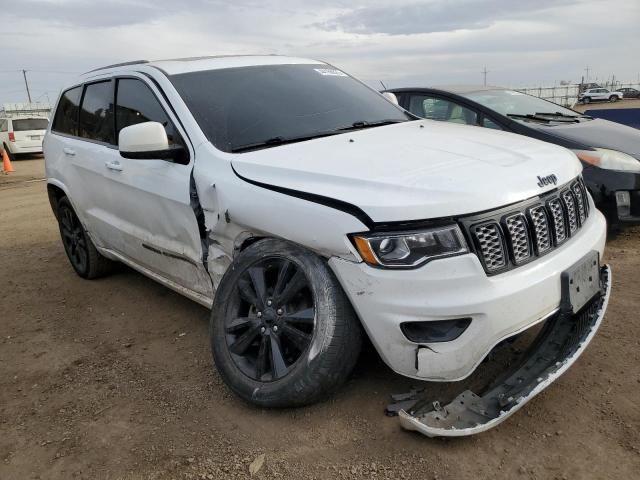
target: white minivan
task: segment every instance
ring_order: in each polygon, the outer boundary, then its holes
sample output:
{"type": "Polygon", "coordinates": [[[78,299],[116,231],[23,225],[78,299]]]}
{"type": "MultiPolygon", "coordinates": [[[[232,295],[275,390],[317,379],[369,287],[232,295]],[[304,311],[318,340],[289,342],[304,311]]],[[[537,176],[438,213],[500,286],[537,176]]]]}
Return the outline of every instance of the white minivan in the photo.
{"type": "Polygon", "coordinates": [[[606,224],[583,185],[580,161],[567,149],[517,135],[469,126],[419,120],[348,74],[324,62],[279,56],[243,56],[132,62],[89,71],[62,91],[44,145],[49,197],[70,263],[79,276],[90,279],[106,274],[114,262],[121,262],[211,309],[210,341],[215,363],[228,387],[247,402],[266,407],[300,406],[321,400],[343,383],[356,363],[365,334],[393,371],[418,380],[449,382],[467,378],[497,345],[542,324],[540,333],[523,360],[479,394],[467,390],[446,405],[424,400],[399,413],[403,426],[431,436],[461,436],[486,430],[506,419],[572,365],[591,340],[603,318],[610,292],[610,271],[599,263],[605,242],[606,224]]]}
{"type": "Polygon", "coordinates": [[[46,132],[49,120],[45,117],[39,116],[30,116],[8,117],[0,117],[0,150],[5,150],[11,159],[15,159],[18,155],[42,153],[42,145],[44,136],[46,132]]]}

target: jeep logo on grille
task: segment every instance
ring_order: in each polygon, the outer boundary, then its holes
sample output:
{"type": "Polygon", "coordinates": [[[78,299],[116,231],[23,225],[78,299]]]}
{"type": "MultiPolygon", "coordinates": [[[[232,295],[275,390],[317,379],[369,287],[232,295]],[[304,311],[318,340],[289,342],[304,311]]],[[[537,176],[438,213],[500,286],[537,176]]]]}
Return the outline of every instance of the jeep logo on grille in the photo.
{"type": "Polygon", "coordinates": [[[556,185],[557,183],[557,178],[554,174],[542,177],[538,176],[537,177],[538,181],[537,185],[540,187],[543,187],[551,184],[556,185]]]}

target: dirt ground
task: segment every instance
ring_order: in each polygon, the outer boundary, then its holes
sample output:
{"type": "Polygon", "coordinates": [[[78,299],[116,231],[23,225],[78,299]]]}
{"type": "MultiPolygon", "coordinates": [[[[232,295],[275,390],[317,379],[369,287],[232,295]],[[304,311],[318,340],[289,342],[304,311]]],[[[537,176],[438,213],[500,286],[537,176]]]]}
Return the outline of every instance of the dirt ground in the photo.
{"type": "MultiPolygon", "coordinates": [[[[397,419],[383,416],[390,394],[406,391],[417,383],[395,375],[371,352],[364,353],[349,383],[330,400],[315,406],[292,410],[264,410],[242,403],[226,389],[212,364],[208,343],[208,311],[129,269],[95,282],[77,278],[66,260],[47,198],[45,182],[32,180],[44,177],[42,159],[13,162],[17,173],[0,179],[0,480],[51,479],[208,479],[249,477],[249,465],[263,453],[265,462],[254,478],[312,479],[339,478],[440,479],[625,479],[640,478],[640,255],[640,229],[629,229],[609,242],[606,260],[612,264],[614,285],[610,306],[601,330],[580,360],[563,377],[500,427],[475,437],[453,440],[431,439],[401,430],[397,419]]],[[[437,392],[448,387],[425,382],[426,389],[437,392]]]]}

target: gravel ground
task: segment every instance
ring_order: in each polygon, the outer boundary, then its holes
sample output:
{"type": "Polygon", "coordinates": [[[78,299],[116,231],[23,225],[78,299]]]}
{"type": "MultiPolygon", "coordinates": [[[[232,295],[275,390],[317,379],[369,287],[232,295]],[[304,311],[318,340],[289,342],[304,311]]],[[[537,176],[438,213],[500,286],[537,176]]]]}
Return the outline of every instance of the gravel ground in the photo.
{"type": "MultiPolygon", "coordinates": [[[[406,391],[416,383],[395,375],[370,351],[364,353],[349,383],[327,402],[302,409],[264,410],[242,403],[226,389],[212,365],[208,344],[208,311],[129,269],[95,282],[77,278],[66,260],[46,195],[45,182],[31,181],[43,177],[42,159],[15,162],[16,175],[0,177],[0,284],[2,292],[0,315],[0,479],[193,479],[248,478],[257,467],[253,478],[309,479],[313,478],[466,479],[488,478],[557,479],[632,479],[640,473],[640,291],[640,229],[628,229],[609,242],[606,259],[613,267],[614,289],[606,319],[595,340],[572,369],[511,419],[494,430],[475,437],[453,440],[431,439],[401,430],[396,419],[383,416],[390,394],[406,391]]],[[[429,392],[439,393],[458,386],[424,383],[429,392]]]]}

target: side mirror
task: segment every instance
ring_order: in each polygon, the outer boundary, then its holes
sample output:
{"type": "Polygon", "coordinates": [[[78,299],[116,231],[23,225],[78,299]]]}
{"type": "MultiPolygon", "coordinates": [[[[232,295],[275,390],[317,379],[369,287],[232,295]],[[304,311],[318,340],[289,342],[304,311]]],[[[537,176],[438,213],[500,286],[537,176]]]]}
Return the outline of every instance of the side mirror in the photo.
{"type": "Polygon", "coordinates": [[[383,92],[382,95],[384,97],[389,101],[394,104],[398,106],[399,106],[399,103],[397,98],[395,94],[391,92],[383,92]]]}
{"type": "Polygon", "coordinates": [[[144,160],[145,159],[155,159],[170,160],[176,163],[184,164],[188,163],[187,152],[182,146],[169,146],[166,132],[164,127],[161,123],[149,121],[129,126],[124,128],[119,132],[118,145],[120,154],[123,158],[144,160]]]}

